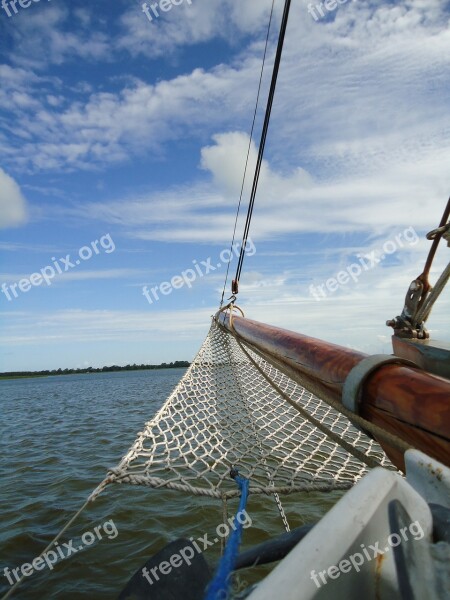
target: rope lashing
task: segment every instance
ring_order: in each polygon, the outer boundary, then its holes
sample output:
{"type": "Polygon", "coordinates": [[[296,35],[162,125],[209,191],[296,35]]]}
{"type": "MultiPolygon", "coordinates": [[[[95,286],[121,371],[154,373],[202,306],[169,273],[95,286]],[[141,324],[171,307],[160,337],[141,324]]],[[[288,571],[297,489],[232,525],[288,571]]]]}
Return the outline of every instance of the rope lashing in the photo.
{"type": "Polygon", "coordinates": [[[233,531],[228,540],[225,550],[213,579],[208,588],[205,600],[226,600],[229,596],[230,580],[237,557],[242,536],[243,525],[237,517],[245,511],[247,503],[249,488],[249,480],[239,475],[238,470],[232,467],[230,475],[235,481],[241,491],[241,495],[238,510],[233,520],[233,531]]]}

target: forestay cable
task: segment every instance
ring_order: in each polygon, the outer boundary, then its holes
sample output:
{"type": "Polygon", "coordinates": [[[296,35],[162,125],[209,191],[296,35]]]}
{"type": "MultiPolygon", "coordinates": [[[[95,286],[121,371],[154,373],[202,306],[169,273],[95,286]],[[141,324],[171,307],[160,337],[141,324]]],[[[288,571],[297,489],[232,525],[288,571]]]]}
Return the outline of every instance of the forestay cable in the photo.
{"type": "Polygon", "coordinates": [[[262,131],[254,177],[244,231],[243,239],[235,277],[232,286],[232,293],[237,295],[239,281],[242,269],[252,216],[259,178],[264,152],[272,109],[282,54],[289,15],[291,0],[286,0],[284,8],[273,72],[262,131]]]}
{"type": "MultiPolygon", "coordinates": [[[[257,96],[249,139],[244,171],[239,200],[237,211],[235,219],[232,240],[230,246],[230,256],[232,255],[240,209],[242,201],[246,178],[251,147],[259,102],[263,76],[266,58],[273,14],[275,0],[272,0],[272,3],[267,32],[264,52],[259,80],[257,96]]],[[[223,305],[225,292],[228,280],[230,265],[230,260],[227,265],[226,274],[220,304],[220,309],[223,305]]]]}

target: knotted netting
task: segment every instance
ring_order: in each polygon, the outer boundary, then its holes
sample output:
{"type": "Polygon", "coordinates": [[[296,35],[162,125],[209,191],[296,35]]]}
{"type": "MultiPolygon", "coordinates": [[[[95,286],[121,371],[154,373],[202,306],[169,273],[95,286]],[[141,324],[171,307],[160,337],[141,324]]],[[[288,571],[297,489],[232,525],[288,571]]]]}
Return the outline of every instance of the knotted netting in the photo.
{"type": "Polygon", "coordinates": [[[166,402],[154,417],[149,421],[117,468],[111,469],[104,484],[123,483],[173,489],[190,493],[220,498],[232,497],[238,493],[229,475],[231,465],[238,466],[240,473],[250,479],[250,493],[287,493],[297,491],[347,489],[376,465],[394,468],[379,445],[358,429],[343,415],[296,383],[235,338],[213,320],[207,337],[190,367],[166,402]]]}

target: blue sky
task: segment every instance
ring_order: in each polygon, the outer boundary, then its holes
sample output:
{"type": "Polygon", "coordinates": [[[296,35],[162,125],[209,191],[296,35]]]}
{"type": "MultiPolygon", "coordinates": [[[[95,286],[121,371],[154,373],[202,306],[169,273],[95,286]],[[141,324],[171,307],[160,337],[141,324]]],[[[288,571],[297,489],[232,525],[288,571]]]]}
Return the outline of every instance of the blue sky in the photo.
{"type": "MultiPolygon", "coordinates": [[[[243,171],[271,1],[265,0],[185,0],[149,21],[138,0],[40,1],[23,8],[0,10],[0,194],[1,253],[0,282],[10,294],[0,293],[0,371],[192,360],[208,329],[211,315],[218,307],[225,274],[221,251],[229,247],[243,171]],[[164,292],[146,299],[142,291],[165,283],[164,292]],[[188,284],[178,277],[192,269],[196,279],[188,284]],[[22,283],[35,273],[34,284],[22,283]]],[[[290,20],[251,231],[252,243],[244,264],[239,302],[249,317],[369,352],[390,351],[390,331],[383,323],[401,312],[408,283],[421,272],[429,246],[423,235],[437,225],[450,192],[450,12],[449,3],[439,0],[394,2],[350,1],[320,15],[316,3],[293,0],[290,20]]],[[[251,159],[254,164],[283,3],[275,0],[275,14],[251,159]]],[[[450,304],[447,291],[428,323],[434,337],[448,339],[450,304]]],[[[448,259],[448,248],[441,248],[433,273],[433,281],[448,259]]],[[[245,189],[244,207],[248,200],[250,179],[245,189]]]]}

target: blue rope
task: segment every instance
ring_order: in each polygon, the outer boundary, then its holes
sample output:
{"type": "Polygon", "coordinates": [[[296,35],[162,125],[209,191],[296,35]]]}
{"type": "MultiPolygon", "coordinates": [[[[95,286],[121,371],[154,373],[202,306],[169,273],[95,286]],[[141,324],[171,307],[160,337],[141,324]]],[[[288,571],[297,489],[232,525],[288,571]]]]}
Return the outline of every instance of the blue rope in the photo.
{"type": "Polygon", "coordinates": [[[208,588],[205,600],[225,600],[229,598],[230,576],[234,569],[235,562],[237,557],[242,536],[243,524],[237,521],[237,516],[245,511],[247,502],[249,486],[249,480],[238,475],[237,471],[232,471],[231,475],[236,482],[241,492],[241,496],[238,510],[234,518],[234,527],[225,548],[224,553],[218,567],[214,578],[208,588]]]}

